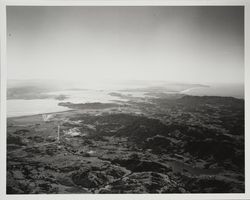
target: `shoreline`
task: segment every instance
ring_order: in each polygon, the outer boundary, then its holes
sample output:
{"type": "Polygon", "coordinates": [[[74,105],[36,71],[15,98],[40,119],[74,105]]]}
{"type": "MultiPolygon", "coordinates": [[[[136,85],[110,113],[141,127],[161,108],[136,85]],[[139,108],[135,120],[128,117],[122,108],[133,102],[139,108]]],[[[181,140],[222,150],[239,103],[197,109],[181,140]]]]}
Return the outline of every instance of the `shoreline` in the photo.
{"type": "Polygon", "coordinates": [[[184,93],[185,95],[187,91],[188,92],[196,89],[207,88],[211,88],[211,86],[200,86],[198,87],[193,87],[186,89],[185,89],[181,91],[179,91],[180,94],[184,93]]]}
{"type": "MultiPolygon", "coordinates": [[[[229,98],[227,97],[234,98],[240,100],[245,100],[245,97],[243,96],[244,97],[227,96],[211,95],[196,95],[188,94],[187,92],[191,91],[192,90],[203,88],[204,87],[192,87],[194,88],[190,88],[179,92],[174,92],[171,94],[184,94],[185,96],[202,97],[216,97],[229,98]]],[[[23,117],[28,117],[41,115],[46,114],[50,114],[63,113],[75,111],[80,109],[69,109],[67,110],[61,111],[47,112],[32,114],[16,116],[8,116],[6,112],[6,119],[13,119],[23,117]]]]}
{"type": "Polygon", "coordinates": [[[41,114],[12,117],[7,119],[7,161],[8,185],[10,193],[32,193],[35,187],[38,192],[59,193],[65,193],[78,190],[86,181],[78,182],[79,177],[87,177],[87,182],[94,185],[87,185],[87,189],[78,193],[92,192],[99,193],[102,186],[102,179],[109,187],[109,191],[113,193],[119,192],[114,184],[115,177],[120,178],[124,172],[125,176],[129,170],[131,175],[121,183],[121,190],[127,192],[135,192],[126,186],[136,183],[141,187],[145,181],[145,191],[147,191],[148,181],[155,180],[154,185],[162,189],[167,185],[174,182],[175,191],[181,187],[188,192],[207,191],[218,192],[218,185],[223,185],[219,191],[224,192],[224,186],[228,187],[228,192],[235,192],[235,187],[238,192],[244,191],[244,176],[243,172],[244,152],[243,146],[244,138],[244,102],[233,98],[203,97],[184,95],[188,98],[171,101],[172,109],[169,113],[169,104],[164,104],[166,99],[157,101],[151,106],[142,102],[134,102],[132,108],[127,108],[128,113],[117,114],[116,110],[108,110],[107,114],[100,115],[103,109],[71,109],[66,111],[52,112],[45,112],[52,115],[50,120],[46,121],[41,114]],[[70,182],[70,191],[58,189],[68,187],[70,182]],[[132,115],[140,110],[144,115],[132,115]],[[230,125],[224,122],[225,114],[230,125]],[[212,147],[219,148],[219,153],[212,147]],[[34,186],[30,186],[30,182],[34,182],[34,186]],[[188,187],[191,180],[192,187],[188,187]],[[217,181],[215,187],[213,180],[217,181]],[[41,182],[41,177],[46,177],[41,182]],[[206,137],[210,140],[202,140],[206,137]],[[200,183],[206,183],[202,187],[200,183]],[[158,107],[163,108],[161,112],[158,107]],[[219,119],[214,122],[214,118],[219,119]],[[226,148],[226,153],[222,150],[226,148]],[[106,161],[110,161],[110,166],[106,161]]]}
{"type": "Polygon", "coordinates": [[[12,116],[8,117],[8,116],[5,118],[9,119],[13,119],[23,117],[33,117],[31,116],[36,117],[40,115],[47,114],[61,114],[69,112],[76,111],[76,109],[69,109],[71,110],[60,111],[50,112],[35,114],[28,115],[16,116],[12,116]]]}

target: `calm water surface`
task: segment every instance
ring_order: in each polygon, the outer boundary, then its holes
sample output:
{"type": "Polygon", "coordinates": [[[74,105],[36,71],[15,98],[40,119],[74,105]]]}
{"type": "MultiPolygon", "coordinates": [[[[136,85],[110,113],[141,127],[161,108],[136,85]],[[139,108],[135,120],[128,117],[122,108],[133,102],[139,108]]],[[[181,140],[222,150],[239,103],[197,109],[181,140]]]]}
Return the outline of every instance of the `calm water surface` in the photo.
{"type": "MultiPolygon", "coordinates": [[[[53,99],[45,99],[23,100],[20,99],[16,100],[7,100],[7,116],[9,117],[31,115],[37,114],[54,112],[65,111],[70,110],[67,108],[62,106],[58,106],[59,102],[86,103],[97,102],[106,103],[110,103],[118,100],[121,101],[127,101],[119,97],[108,95],[112,92],[117,92],[126,95],[130,95],[134,97],[144,97],[144,92],[125,92],[110,90],[78,90],[80,91],[72,90],[63,90],[65,91],[60,91],[48,93],[48,94],[61,95],[65,95],[69,97],[69,98],[62,101],[53,99]]],[[[209,96],[229,96],[239,98],[244,98],[244,89],[243,85],[212,85],[209,87],[192,88],[179,92],[184,94],[202,96],[206,95],[209,96]]]]}

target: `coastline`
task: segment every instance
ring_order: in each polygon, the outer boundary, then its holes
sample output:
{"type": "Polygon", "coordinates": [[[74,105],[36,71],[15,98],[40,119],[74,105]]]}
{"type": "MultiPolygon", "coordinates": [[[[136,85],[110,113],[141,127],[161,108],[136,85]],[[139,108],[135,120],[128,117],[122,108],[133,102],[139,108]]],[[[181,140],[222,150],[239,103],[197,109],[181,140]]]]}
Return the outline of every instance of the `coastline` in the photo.
{"type": "MultiPolygon", "coordinates": [[[[243,97],[239,96],[240,97],[234,96],[229,96],[211,95],[204,95],[192,94],[188,94],[188,92],[193,91],[197,90],[195,89],[200,89],[205,87],[195,87],[187,89],[177,92],[168,92],[168,94],[182,94],[186,96],[201,97],[218,97],[227,98],[229,97],[245,101],[244,94],[243,97]]],[[[23,115],[15,116],[8,116],[8,113],[6,117],[8,119],[13,119],[17,118],[24,117],[38,116],[44,114],[56,114],[65,113],[69,112],[82,110],[83,109],[79,109],[75,108],[76,109],[65,107],[65,110],[61,111],[48,112],[44,112],[32,114],[23,115]]],[[[209,86],[205,88],[212,88],[209,86]]],[[[72,104],[74,104],[73,102],[72,104]]]]}
{"type": "Polygon", "coordinates": [[[139,181],[138,184],[145,186],[143,193],[152,193],[159,192],[158,188],[167,193],[173,191],[163,186],[166,184],[172,187],[176,193],[202,191],[212,188],[211,192],[228,192],[244,192],[244,177],[242,164],[244,151],[241,147],[244,141],[243,108],[243,102],[232,98],[225,98],[203,97],[184,95],[188,97],[176,100],[160,98],[155,100],[155,104],[149,106],[146,102],[130,102],[131,107],[100,109],[80,109],[55,112],[45,112],[53,115],[50,121],[45,121],[41,114],[8,118],[7,130],[8,166],[8,181],[9,193],[22,193],[19,184],[27,185],[27,193],[32,193],[33,189],[30,185],[31,181],[36,187],[38,192],[42,192],[45,188],[48,193],[69,193],[74,190],[80,193],[94,192],[99,194],[103,190],[102,181],[111,188],[107,192],[120,193],[114,181],[119,180],[122,174],[129,176],[120,183],[121,191],[128,192],[140,192],[139,188],[125,188],[133,181],[139,181]],[[157,188],[150,191],[140,178],[142,176],[148,180],[156,179],[157,188]],[[223,122],[224,118],[217,110],[226,112],[226,117],[233,121],[230,125],[223,122]],[[186,182],[189,173],[188,181],[192,181],[192,187],[186,182]],[[199,182],[203,182],[209,186],[201,186],[199,182]],[[223,164],[225,159],[229,160],[229,163],[223,164]],[[36,178],[45,176],[46,180],[36,178]],[[197,114],[197,107],[202,112],[197,114]],[[217,181],[215,186],[211,179],[217,181]],[[214,122],[218,117],[220,121],[214,122]],[[159,111],[159,106],[164,109],[159,111]],[[228,153],[223,150],[228,148],[228,153]],[[235,156],[232,152],[238,152],[235,156]],[[82,180],[82,176],[88,178],[82,180]],[[213,151],[218,148],[219,152],[213,151]],[[237,161],[237,166],[233,163],[237,161]],[[220,186],[226,186],[226,189],[220,186]],[[201,114],[204,118],[200,118],[201,114]],[[208,120],[211,124],[207,124],[208,120]]]}
{"type": "Polygon", "coordinates": [[[22,118],[35,117],[45,114],[61,114],[74,111],[78,111],[75,109],[69,109],[71,110],[61,111],[49,112],[37,114],[28,115],[16,116],[12,116],[8,117],[8,116],[5,118],[10,119],[15,119],[22,118]]]}

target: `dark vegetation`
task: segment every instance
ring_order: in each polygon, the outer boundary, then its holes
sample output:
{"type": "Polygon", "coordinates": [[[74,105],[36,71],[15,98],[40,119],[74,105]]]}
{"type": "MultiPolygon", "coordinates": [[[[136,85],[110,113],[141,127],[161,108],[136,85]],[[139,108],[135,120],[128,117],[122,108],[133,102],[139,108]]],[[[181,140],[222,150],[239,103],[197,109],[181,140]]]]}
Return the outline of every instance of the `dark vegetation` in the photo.
{"type": "Polygon", "coordinates": [[[93,109],[98,110],[99,114],[80,112],[65,113],[57,116],[57,120],[70,119],[63,123],[61,128],[63,132],[60,142],[56,141],[57,121],[26,126],[24,130],[12,123],[8,130],[7,142],[8,146],[7,165],[7,194],[34,193],[235,193],[245,192],[244,183],[244,101],[239,99],[223,97],[202,97],[182,96],[175,99],[155,98],[147,102],[136,102],[130,101],[127,108],[135,107],[141,110],[143,114],[137,115],[132,112],[104,112],[100,109],[113,108],[118,104],[103,104],[99,103],[81,104],[75,104],[67,103],[63,105],[80,111],[84,109],[93,109]],[[78,128],[80,134],[76,136],[66,134],[71,128],[78,128]]]}

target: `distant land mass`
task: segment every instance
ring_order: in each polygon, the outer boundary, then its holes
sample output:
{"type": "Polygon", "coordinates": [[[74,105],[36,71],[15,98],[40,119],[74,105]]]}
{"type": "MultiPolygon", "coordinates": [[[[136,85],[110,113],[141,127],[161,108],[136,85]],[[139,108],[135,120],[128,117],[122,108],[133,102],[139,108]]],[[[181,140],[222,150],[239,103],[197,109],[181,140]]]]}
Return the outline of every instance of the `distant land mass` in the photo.
{"type": "MultiPolygon", "coordinates": [[[[50,92],[56,92],[63,91],[61,92],[70,91],[88,91],[88,88],[82,88],[76,87],[72,87],[73,84],[69,83],[65,85],[64,84],[60,85],[59,82],[54,82],[50,85],[47,83],[40,80],[34,81],[36,80],[25,81],[11,80],[8,82],[7,95],[7,100],[20,99],[26,100],[41,99],[48,99],[65,100],[69,96],[61,94],[55,95],[50,92]]],[[[169,93],[178,93],[183,91],[187,89],[195,88],[208,87],[207,85],[197,84],[190,84],[174,83],[156,82],[161,85],[157,85],[154,81],[151,84],[156,86],[151,86],[150,87],[150,82],[146,82],[146,86],[142,87],[142,86],[137,88],[137,86],[145,82],[141,81],[131,81],[136,84],[132,87],[126,89],[126,85],[123,89],[114,90],[120,92],[144,92],[150,94],[157,94],[166,92],[169,93]]],[[[111,93],[112,96],[115,96],[115,91],[113,94],[111,93]]]]}
{"type": "Polygon", "coordinates": [[[101,103],[97,102],[91,103],[75,103],[65,102],[61,102],[57,104],[60,106],[62,106],[67,107],[71,109],[103,109],[115,107],[117,107],[120,105],[113,103],[101,103]]]}
{"type": "Polygon", "coordinates": [[[24,87],[20,87],[8,88],[7,93],[7,98],[8,100],[15,99],[31,100],[34,99],[51,99],[64,100],[68,98],[66,95],[56,95],[46,94],[53,91],[55,91],[54,90],[43,87],[31,86],[22,86],[24,87]]]}

